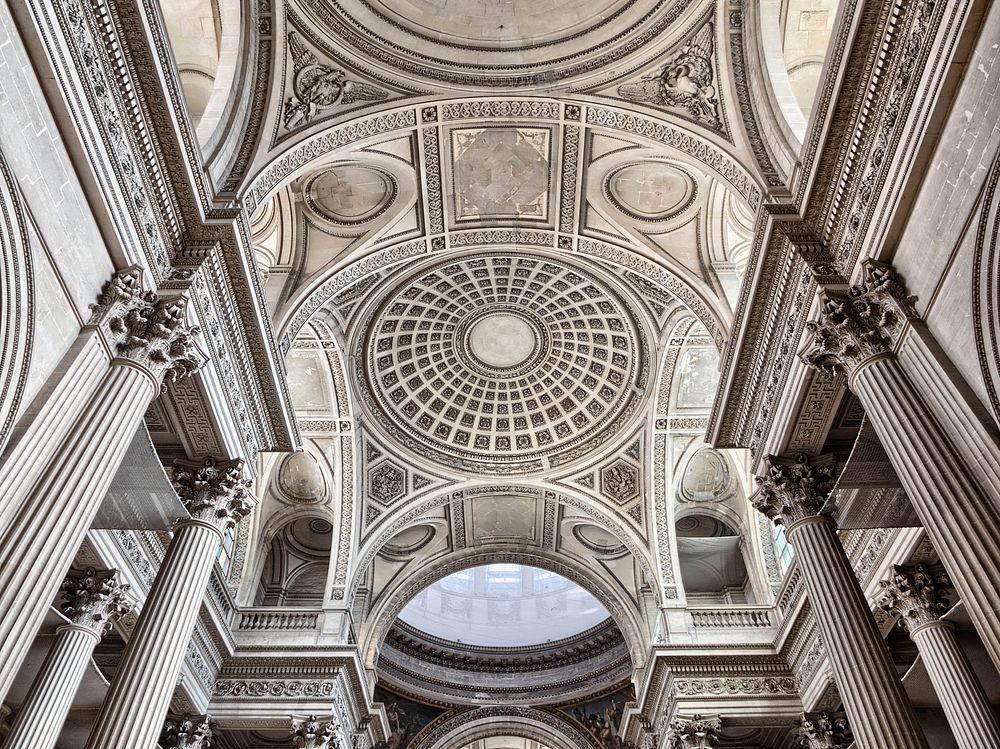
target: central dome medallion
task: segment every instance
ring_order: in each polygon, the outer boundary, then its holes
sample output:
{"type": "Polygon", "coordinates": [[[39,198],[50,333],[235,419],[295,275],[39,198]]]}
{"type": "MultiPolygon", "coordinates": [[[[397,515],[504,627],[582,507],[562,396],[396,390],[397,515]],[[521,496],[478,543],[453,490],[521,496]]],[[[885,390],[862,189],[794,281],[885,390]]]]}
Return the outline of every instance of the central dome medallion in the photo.
{"type": "Polygon", "coordinates": [[[410,448],[431,459],[459,469],[496,474],[527,473],[564,462],[593,449],[624,425],[643,394],[648,374],[643,333],[626,301],[593,273],[547,258],[517,254],[505,256],[481,255],[435,264],[400,284],[374,314],[364,341],[364,392],[381,425],[410,448]]]}

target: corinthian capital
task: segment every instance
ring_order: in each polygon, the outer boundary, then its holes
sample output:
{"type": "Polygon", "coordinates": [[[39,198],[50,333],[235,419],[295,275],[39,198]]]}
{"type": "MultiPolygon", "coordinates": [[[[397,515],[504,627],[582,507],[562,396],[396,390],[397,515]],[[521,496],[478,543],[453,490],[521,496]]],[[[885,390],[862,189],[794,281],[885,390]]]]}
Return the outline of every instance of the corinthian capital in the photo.
{"type": "Polygon", "coordinates": [[[817,713],[805,713],[797,720],[792,732],[796,745],[808,749],[845,749],[852,744],[854,740],[845,716],[840,713],[819,712],[817,713]]]}
{"type": "Polygon", "coordinates": [[[207,715],[196,716],[185,715],[168,718],[165,723],[164,730],[160,739],[160,744],[166,747],[182,749],[207,749],[212,746],[214,735],[213,729],[215,725],[207,715]]]}
{"type": "Polygon", "coordinates": [[[97,571],[90,567],[81,572],[71,572],[61,585],[63,601],[60,607],[63,614],[74,624],[89,628],[99,638],[107,631],[111,623],[131,611],[131,604],[124,599],[130,587],[120,583],[117,570],[97,571]]]}
{"type": "Polygon", "coordinates": [[[935,569],[923,564],[908,566],[894,565],[888,578],[879,582],[879,587],[876,597],[876,604],[887,612],[900,616],[899,624],[912,634],[915,628],[938,621],[940,617],[949,608],[948,593],[951,584],[943,570],[935,569]]]}
{"type": "Polygon", "coordinates": [[[907,296],[902,279],[889,265],[869,260],[864,263],[864,281],[845,292],[824,291],[821,295],[821,321],[806,324],[813,340],[799,353],[805,363],[828,374],[844,373],[849,377],[868,361],[891,353],[907,320],[916,318],[913,297],[907,296]]]}
{"type": "Polygon", "coordinates": [[[133,266],[116,273],[106,285],[97,304],[93,308],[95,324],[104,325],[116,349],[117,356],[135,363],[150,371],[158,382],[186,377],[201,367],[206,361],[194,342],[199,328],[186,326],[188,298],[180,296],[162,300],[155,292],[142,289],[142,268],[133,266]]]}
{"type": "Polygon", "coordinates": [[[314,715],[302,718],[293,717],[291,722],[292,730],[292,739],[295,746],[307,749],[329,749],[331,741],[339,728],[339,724],[333,718],[327,719],[321,719],[314,715]]]}
{"type": "Polygon", "coordinates": [[[201,461],[176,460],[174,464],[174,478],[177,485],[179,498],[192,517],[216,524],[223,529],[237,523],[252,511],[255,501],[247,489],[250,483],[242,478],[243,460],[217,461],[211,457],[201,461]]]}
{"type": "Polygon", "coordinates": [[[772,520],[787,525],[804,518],[819,514],[834,487],[835,463],[832,454],[811,458],[801,454],[792,459],[769,456],[764,458],[765,474],[757,477],[758,491],[750,498],[753,506],[772,520]]]}
{"type": "Polygon", "coordinates": [[[717,715],[713,716],[704,716],[697,714],[691,717],[679,716],[672,721],[668,735],[670,749],[704,749],[715,746],[720,742],[721,717],[717,715]]]}

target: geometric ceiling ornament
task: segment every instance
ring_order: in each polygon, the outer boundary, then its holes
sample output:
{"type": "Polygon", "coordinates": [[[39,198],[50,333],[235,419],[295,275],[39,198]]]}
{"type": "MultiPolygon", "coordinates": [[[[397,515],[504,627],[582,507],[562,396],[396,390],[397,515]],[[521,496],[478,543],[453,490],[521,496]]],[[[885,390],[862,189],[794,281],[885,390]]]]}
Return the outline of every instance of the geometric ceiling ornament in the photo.
{"type": "Polygon", "coordinates": [[[348,163],[334,164],[310,177],[303,185],[302,194],[305,202],[313,212],[331,223],[342,225],[356,225],[372,220],[389,208],[398,194],[398,186],[394,177],[383,170],[372,167],[348,163]]]}
{"type": "Polygon", "coordinates": [[[452,171],[456,221],[484,218],[502,218],[546,221],[548,217],[551,155],[550,151],[551,131],[547,128],[509,127],[455,129],[451,131],[452,171]]]}
{"type": "Polygon", "coordinates": [[[623,427],[641,399],[649,376],[645,337],[630,305],[601,279],[564,261],[519,253],[481,254],[441,262],[414,275],[391,291],[365,328],[368,337],[358,341],[357,358],[364,362],[361,380],[363,396],[381,426],[402,443],[427,458],[451,467],[486,474],[528,473],[555,466],[590,452],[623,427]]]}
{"type": "Polygon", "coordinates": [[[718,131],[723,131],[722,109],[714,69],[714,25],[709,20],[681,48],[655,70],[636,81],[617,86],[617,95],[628,101],[648,104],[682,113],[687,117],[718,131]]]}
{"type": "Polygon", "coordinates": [[[601,494],[611,499],[619,505],[624,505],[639,497],[641,489],[640,482],[640,469],[621,458],[617,458],[600,470],[600,480],[601,494]]]}
{"type": "Polygon", "coordinates": [[[710,447],[703,447],[692,455],[685,466],[679,486],[679,497],[682,501],[697,502],[712,502],[721,500],[728,495],[734,484],[728,461],[722,453],[710,447]]]}

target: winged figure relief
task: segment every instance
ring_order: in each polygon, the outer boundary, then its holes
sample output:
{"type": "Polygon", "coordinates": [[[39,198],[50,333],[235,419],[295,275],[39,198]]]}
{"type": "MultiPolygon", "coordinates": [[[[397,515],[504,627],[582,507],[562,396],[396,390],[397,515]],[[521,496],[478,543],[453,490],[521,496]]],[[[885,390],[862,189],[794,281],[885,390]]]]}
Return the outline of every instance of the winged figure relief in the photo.
{"type": "Polygon", "coordinates": [[[388,98],[388,93],[367,83],[348,80],[344,71],[319,62],[315,54],[309,50],[295,32],[288,32],[288,43],[293,63],[292,95],[285,101],[283,117],[285,128],[290,130],[313,119],[320,111],[341,104],[345,105],[360,101],[379,101],[388,98]]]}
{"type": "Polygon", "coordinates": [[[714,47],[714,29],[712,23],[707,23],[684,46],[673,58],[660,68],[659,72],[644,77],[637,82],[618,86],[618,92],[621,97],[630,101],[682,108],[695,118],[717,129],[722,128],[712,62],[714,47]]]}

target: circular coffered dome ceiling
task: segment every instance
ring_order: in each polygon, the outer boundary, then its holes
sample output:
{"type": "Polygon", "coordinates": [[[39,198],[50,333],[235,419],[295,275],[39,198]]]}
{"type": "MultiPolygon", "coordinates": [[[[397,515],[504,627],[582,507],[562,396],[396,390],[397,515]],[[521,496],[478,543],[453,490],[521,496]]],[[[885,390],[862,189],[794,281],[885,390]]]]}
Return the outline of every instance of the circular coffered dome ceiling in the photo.
{"type": "Polygon", "coordinates": [[[480,0],[303,0],[313,16],[337,38],[373,61],[411,75],[461,85],[497,87],[522,87],[543,85],[600,71],[660,38],[694,0],[480,0]]]}
{"type": "Polygon", "coordinates": [[[593,273],[550,259],[521,253],[504,256],[480,255],[443,262],[419,272],[396,287],[368,323],[359,356],[364,362],[362,389],[378,423],[407,446],[428,458],[464,470],[497,474],[525,473],[560,464],[595,448],[624,425],[643,394],[648,375],[644,335],[627,301],[593,273]]]}

